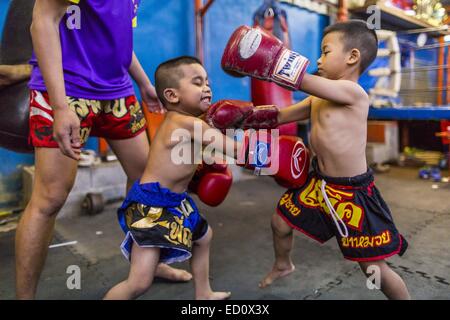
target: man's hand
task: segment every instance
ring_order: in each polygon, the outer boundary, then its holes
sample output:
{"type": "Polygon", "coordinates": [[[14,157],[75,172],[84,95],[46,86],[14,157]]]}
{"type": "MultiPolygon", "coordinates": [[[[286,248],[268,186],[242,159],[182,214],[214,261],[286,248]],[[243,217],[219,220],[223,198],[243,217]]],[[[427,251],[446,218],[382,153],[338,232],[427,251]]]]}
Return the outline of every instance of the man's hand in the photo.
{"type": "Polygon", "coordinates": [[[53,134],[54,138],[57,142],[62,153],[67,156],[75,160],[80,160],[81,147],[80,126],[80,121],[76,113],[71,110],[66,106],[65,108],[54,109],[54,115],[53,134]]]}
{"type": "Polygon", "coordinates": [[[143,87],[140,87],[140,91],[142,100],[147,106],[149,111],[153,113],[165,113],[165,109],[159,100],[157,96],[156,91],[153,85],[149,84],[143,87]]]}

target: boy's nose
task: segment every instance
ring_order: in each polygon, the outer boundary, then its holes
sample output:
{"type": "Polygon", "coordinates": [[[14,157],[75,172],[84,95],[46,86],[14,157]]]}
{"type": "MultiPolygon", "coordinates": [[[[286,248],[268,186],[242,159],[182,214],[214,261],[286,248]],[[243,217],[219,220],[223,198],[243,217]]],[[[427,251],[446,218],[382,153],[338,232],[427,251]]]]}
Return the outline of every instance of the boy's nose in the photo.
{"type": "Polygon", "coordinates": [[[202,91],[202,95],[207,95],[212,97],[212,92],[210,88],[208,86],[206,89],[202,91]]]}

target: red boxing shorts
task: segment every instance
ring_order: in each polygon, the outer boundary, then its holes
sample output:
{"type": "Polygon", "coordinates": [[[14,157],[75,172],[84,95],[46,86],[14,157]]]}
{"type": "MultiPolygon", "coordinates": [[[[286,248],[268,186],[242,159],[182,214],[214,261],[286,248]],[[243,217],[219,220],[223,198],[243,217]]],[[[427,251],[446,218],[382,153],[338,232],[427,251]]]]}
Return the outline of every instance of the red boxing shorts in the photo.
{"type": "Polygon", "coordinates": [[[277,212],[291,227],[302,232],[312,238],[323,243],[336,236],[341,251],[346,259],[357,261],[371,261],[380,260],[396,254],[402,255],[406,251],[408,243],[398,231],[395,225],[389,209],[375,185],[373,175],[370,169],[366,173],[353,177],[345,178],[327,177],[320,173],[318,166],[317,159],[313,159],[312,166],[313,168],[304,186],[298,189],[290,189],[286,191],[278,203],[277,212]]]}
{"type": "MultiPolygon", "coordinates": [[[[80,134],[83,146],[90,135],[113,140],[127,139],[138,135],[146,129],[146,121],[142,109],[135,95],[113,100],[93,100],[71,97],[67,97],[68,107],[77,114],[80,120],[80,134]]],[[[30,128],[30,138],[33,146],[37,147],[58,148],[58,144],[53,138],[53,111],[50,106],[48,93],[35,90],[30,90],[30,116],[29,120],[30,128]]]]}

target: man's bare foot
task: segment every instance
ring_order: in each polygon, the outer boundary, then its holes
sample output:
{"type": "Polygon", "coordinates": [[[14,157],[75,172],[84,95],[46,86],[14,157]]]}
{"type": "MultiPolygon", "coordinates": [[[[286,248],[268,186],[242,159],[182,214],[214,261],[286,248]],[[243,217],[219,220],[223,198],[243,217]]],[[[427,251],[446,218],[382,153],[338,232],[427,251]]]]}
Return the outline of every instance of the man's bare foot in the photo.
{"type": "Polygon", "coordinates": [[[273,268],[259,284],[259,288],[264,288],[272,284],[273,282],[274,281],[278,279],[286,276],[293,272],[295,268],[294,264],[291,263],[289,267],[285,268],[279,268],[275,264],[273,268]]]}
{"type": "Polygon", "coordinates": [[[184,270],[171,267],[168,265],[163,263],[159,263],[156,270],[155,277],[157,277],[176,282],[186,282],[191,280],[192,278],[192,274],[184,270]]]}
{"type": "Polygon", "coordinates": [[[211,292],[205,295],[202,295],[196,296],[196,300],[225,300],[230,298],[231,294],[231,292],[212,292],[211,290],[211,292]]]}

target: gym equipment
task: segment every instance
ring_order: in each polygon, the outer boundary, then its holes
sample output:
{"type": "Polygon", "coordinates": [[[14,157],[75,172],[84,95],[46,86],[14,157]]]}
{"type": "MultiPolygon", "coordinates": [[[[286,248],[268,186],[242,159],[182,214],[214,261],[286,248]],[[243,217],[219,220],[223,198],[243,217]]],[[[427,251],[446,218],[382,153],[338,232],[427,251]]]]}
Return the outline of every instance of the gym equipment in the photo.
{"type": "MultiPolygon", "coordinates": [[[[273,0],[265,0],[263,4],[258,9],[253,16],[254,26],[258,26],[282,41],[286,47],[290,48],[290,39],[287,21],[287,16],[285,10],[283,10],[277,2],[273,0]]],[[[252,102],[256,105],[276,105],[281,108],[293,104],[293,92],[281,87],[277,84],[252,78],[251,81],[251,86],[252,102]]],[[[297,136],[297,123],[291,123],[289,124],[282,125],[278,128],[281,135],[290,135],[297,136]]]]}
{"type": "MultiPolygon", "coordinates": [[[[30,153],[34,151],[33,147],[28,143],[29,129],[29,124],[28,120],[29,112],[29,92],[26,81],[0,89],[0,146],[17,152],[30,153]]],[[[0,54],[0,64],[13,65],[22,64],[26,64],[31,57],[32,51],[32,44],[29,29],[31,24],[34,1],[26,0],[13,0],[10,5],[3,31],[0,54]]]]}

